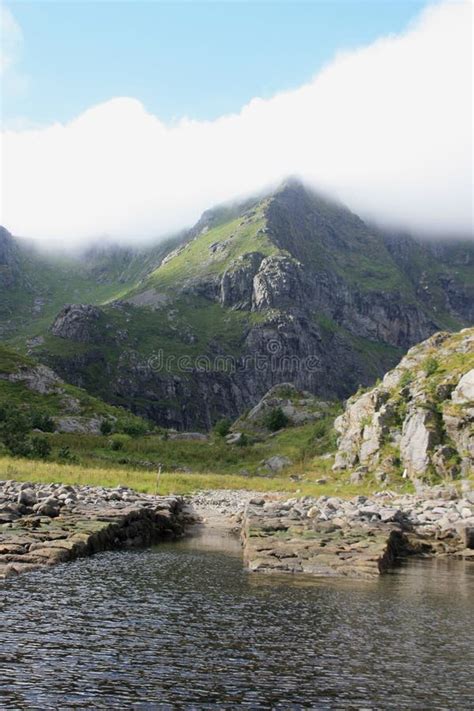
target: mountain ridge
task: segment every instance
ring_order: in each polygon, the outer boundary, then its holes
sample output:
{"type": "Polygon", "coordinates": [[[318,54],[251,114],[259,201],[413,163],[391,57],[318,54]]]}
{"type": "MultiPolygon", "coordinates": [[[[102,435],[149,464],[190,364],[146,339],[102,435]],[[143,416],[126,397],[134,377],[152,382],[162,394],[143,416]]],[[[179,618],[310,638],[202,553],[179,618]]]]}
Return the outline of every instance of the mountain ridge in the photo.
{"type": "Polygon", "coordinates": [[[48,330],[43,328],[34,352],[70,381],[115,404],[123,405],[168,427],[207,429],[221,416],[237,417],[279,382],[290,382],[325,398],[345,398],[361,385],[368,385],[397,362],[407,348],[441,329],[456,329],[472,323],[474,304],[474,245],[468,244],[425,245],[409,237],[401,238],[376,231],[343,206],[317,194],[293,179],[272,193],[205,212],[194,228],[162,249],[154,265],[151,259],[136,278],[112,283],[108,299],[87,306],[71,299],[74,307],[64,305],[48,330]],[[213,368],[216,357],[230,362],[232,372],[213,368]],[[157,357],[166,363],[172,358],[172,366],[156,368],[157,357]],[[206,358],[210,368],[199,369],[198,358],[206,358]],[[188,359],[184,369],[177,366],[180,358],[188,359]],[[255,364],[258,357],[265,365],[259,369],[255,364]],[[443,262],[436,254],[443,251],[443,262]]]}

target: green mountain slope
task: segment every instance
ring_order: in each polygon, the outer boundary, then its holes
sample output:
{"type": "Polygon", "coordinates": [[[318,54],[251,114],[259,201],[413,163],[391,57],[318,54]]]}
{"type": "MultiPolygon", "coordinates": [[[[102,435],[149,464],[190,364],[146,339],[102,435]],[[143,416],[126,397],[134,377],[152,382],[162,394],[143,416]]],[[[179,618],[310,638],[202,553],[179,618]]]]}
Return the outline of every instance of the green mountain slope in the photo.
{"type": "Polygon", "coordinates": [[[158,264],[162,258],[174,245],[174,241],[168,241],[149,249],[136,250],[111,246],[100,249],[92,249],[82,255],[61,257],[41,253],[28,244],[15,240],[5,228],[0,228],[0,339],[5,340],[15,340],[19,345],[26,338],[46,331],[55,315],[67,303],[73,302],[99,304],[118,298],[158,264]]]}
{"type": "Polygon", "coordinates": [[[342,398],[372,382],[398,361],[405,349],[440,329],[456,329],[474,321],[474,245],[467,243],[432,244],[380,233],[342,206],[315,194],[296,181],[289,181],[272,194],[205,213],[199,222],[155,267],[141,273],[133,284],[133,273],[120,285],[119,298],[98,308],[77,305],[61,310],[49,331],[38,330],[44,339],[34,351],[67,379],[112,403],[120,404],[167,426],[208,428],[219,416],[235,417],[257,401],[272,385],[287,381],[323,397],[342,398]]]}

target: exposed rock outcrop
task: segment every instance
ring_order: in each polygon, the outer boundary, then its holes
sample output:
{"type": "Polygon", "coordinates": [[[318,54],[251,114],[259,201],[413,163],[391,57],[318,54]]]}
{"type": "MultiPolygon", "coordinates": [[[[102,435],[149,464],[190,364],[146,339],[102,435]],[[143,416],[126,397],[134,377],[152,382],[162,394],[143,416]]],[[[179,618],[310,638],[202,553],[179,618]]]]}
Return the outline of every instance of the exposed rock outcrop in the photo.
{"type": "Polygon", "coordinates": [[[436,474],[443,477],[467,476],[474,470],[474,329],[465,329],[457,334],[439,333],[411,349],[395,369],[387,373],[380,384],[368,392],[350,398],[343,413],[334,424],[340,435],[334,468],[342,469],[364,464],[369,470],[401,468],[411,479],[436,474]]]}
{"type": "Polygon", "coordinates": [[[37,364],[32,366],[21,366],[18,370],[8,373],[0,373],[0,379],[5,379],[11,382],[19,382],[24,383],[27,388],[40,394],[46,395],[54,393],[63,393],[64,381],[50,368],[42,364],[37,364]]]}
{"type": "Polygon", "coordinates": [[[103,316],[102,311],[98,308],[90,305],[78,304],[67,304],[61,311],[55,319],[51,327],[52,334],[61,338],[85,343],[96,342],[104,337],[104,335],[101,325],[103,326],[103,316]]]}
{"type": "Polygon", "coordinates": [[[25,415],[35,429],[45,426],[50,429],[53,422],[57,432],[99,434],[103,421],[107,420],[116,426],[127,425],[134,419],[136,424],[146,428],[146,424],[141,420],[136,419],[123,409],[115,408],[79,389],[73,387],[64,380],[51,368],[30,358],[0,346],[0,406],[13,406],[25,415]],[[7,387],[2,387],[3,382],[7,387]]]}
{"type": "Polygon", "coordinates": [[[252,309],[257,310],[276,308],[297,307],[301,305],[308,296],[303,286],[304,276],[302,265],[296,260],[285,255],[274,255],[266,258],[261,262],[260,267],[253,280],[252,309]]]}
{"type": "Polygon", "coordinates": [[[272,387],[257,404],[251,410],[236,421],[232,427],[234,431],[244,430],[249,431],[260,431],[268,429],[267,417],[276,409],[280,409],[290,425],[299,425],[319,419],[326,415],[331,405],[327,402],[320,400],[307,391],[300,391],[291,383],[282,383],[272,387]]]}
{"type": "Polygon", "coordinates": [[[263,254],[256,252],[252,252],[242,255],[229,266],[222,275],[220,291],[220,301],[223,306],[235,309],[242,309],[247,310],[251,309],[254,290],[254,280],[261,264],[263,259],[263,254]]]}

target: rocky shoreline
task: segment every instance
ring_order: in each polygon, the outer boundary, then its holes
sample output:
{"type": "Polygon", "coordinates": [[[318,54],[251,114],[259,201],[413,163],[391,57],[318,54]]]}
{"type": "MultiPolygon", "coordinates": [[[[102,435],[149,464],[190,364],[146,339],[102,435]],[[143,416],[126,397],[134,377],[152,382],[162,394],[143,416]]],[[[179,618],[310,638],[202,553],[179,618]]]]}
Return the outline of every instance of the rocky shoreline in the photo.
{"type": "Polygon", "coordinates": [[[314,499],[309,497],[278,502],[265,501],[262,497],[251,501],[242,518],[242,536],[245,562],[250,571],[303,573],[315,575],[336,575],[361,578],[370,578],[388,571],[400,557],[411,555],[426,557],[450,556],[474,561],[474,496],[470,493],[460,499],[453,491],[439,489],[428,492],[429,497],[412,495],[400,496],[382,494],[371,497],[359,496],[349,500],[324,496],[314,499]]]}
{"type": "Polygon", "coordinates": [[[210,526],[221,517],[227,521],[228,530],[241,535],[244,563],[249,572],[270,573],[296,573],[324,576],[342,576],[360,578],[372,578],[390,570],[401,557],[412,555],[423,557],[452,557],[474,562],[474,493],[466,479],[461,496],[452,486],[420,487],[417,494],[399,495],[392,492],[381,492],[370,497],[359,496],[349,499],[328,496],[285,499],[281,495],[231,491],[203,492],[189,500],[194,509],[210,526]]]}
{"type": "Polygon", "coordinates": [[[358,496],[350,500],[328,496],[285,499],[283,495],[241,491],[209,491],[186,497],[145,495],[120,486],[114,489],[83,486],[48,485],[3,481],[0,485],[0,579],[106,550],[148,545],[164,539],[175,539],[187,534],[193,536],[196,526],[217,529],[223,534],[240,534],[245,566],[251,572],[278,573],[298,573],[323,576],[332,575],[360,578],[372,578],[389,570],[401,556],[450,556],[474,562],[474,493],[467,484],[461,496],[452,487],[434,487],[410,496],[384,492],[370,497],[358,496]]]}
{"type": "Polygon", "coordinates": [[[83,486],[68,486],[56,484],[42,485],[3,480],[0,484],[0,579],[107,550],[148,545],[163,539],[174,539],[183,535],[186,528],[186,515],[184,511],[183,500],[179,497],[162,497],[140,494],[125,487],[111,489],[83,486]]]}

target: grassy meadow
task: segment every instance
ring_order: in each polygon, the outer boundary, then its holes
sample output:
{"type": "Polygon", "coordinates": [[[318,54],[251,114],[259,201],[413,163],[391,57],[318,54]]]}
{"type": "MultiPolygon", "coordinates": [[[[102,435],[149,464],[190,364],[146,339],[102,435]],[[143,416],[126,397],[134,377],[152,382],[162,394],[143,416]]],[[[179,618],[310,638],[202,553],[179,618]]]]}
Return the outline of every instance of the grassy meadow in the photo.
{"type": "MultiPolygon", "coordinates": [[[[370,493],[381,486],[369,478],[362,484],[350,485],[347,473],[332,473],[332,456],[327,452],[334,440],[331,419],[327,418],[304,426],[287,428],[269,437],[245,446],[229,445],[224,438],[214,434],[206,441],[191,441],[175,440],[157,433],[140,437],[66,434],[44,434],[53,448],[47,460],[33,460],[0,454],[0,479],[11,479],[36,482],[53,482],[114,487],[122,484],[141,492],[165,494],[186,494],[205,489],[242,489],[303,495],[315,495],[330,494],[348,496],[370,493]],[[265,471],[263,461],[274,455],[286,456],[292,463],[278,474],[265,471]],[[157,488],[158,464],[162,464],[162,474],[157,488]]],[[[407,489],[408,485],[401,479],[392,488],[407,489]]]]}
{"type": "MultiPolygon", "coordinates": [[[[0,479],[45,483],[55,482],[64,484],[115,487],[121,485],[129,487],[139,492],[164,495],[171,494],[189,494],[208,489],[240,489],[264,492],[280,492],[290,495],[305,496],[336,495],[346,497],[371,493],[378,488],[374,482],[369,481],[356,485],[348,484],[347,476],[331,475],[323,485],[316,482],[324,473],[317,469],[307,473],[301,481],[296,481],[286,474],[267,476],[247,476],[236,474],[222,474],[215,471],[181,472],[163,471],[158,485],[156,471],[121,467],[86,466],[82,464],[75,464],[41,461],[3,456],[0,460],[0,479]]],[[[404,485],[404,489],[408,490],[408,485],[404,485]]]]}

